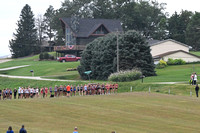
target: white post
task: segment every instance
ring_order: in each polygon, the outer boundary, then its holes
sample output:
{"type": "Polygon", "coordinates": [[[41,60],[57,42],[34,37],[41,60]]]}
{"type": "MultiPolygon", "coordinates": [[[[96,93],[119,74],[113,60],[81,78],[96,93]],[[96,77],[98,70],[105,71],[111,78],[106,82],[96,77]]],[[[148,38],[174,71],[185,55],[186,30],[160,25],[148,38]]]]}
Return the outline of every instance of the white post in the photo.
{"type": "Polygon", "coordinates": [[[151,91],[151,89],[149,85],[149,94],[151,91]]]}
{"type": "Polygon", "coordinates": [[[130,92],[132,92],[132,87],[131,85],[130,92]]]}

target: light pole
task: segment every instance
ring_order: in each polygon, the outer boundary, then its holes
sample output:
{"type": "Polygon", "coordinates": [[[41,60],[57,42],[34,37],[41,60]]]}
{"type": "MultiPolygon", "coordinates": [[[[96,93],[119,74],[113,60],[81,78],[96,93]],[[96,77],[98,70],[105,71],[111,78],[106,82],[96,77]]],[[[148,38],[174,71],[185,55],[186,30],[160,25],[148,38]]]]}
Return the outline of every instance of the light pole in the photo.
{"type": "Polygon", "coordinates": [[[116,33],[117,35],[117,72],[119,72],[119,41],[118,43],[119,38],[118,33],[118,28],[116,33]]]}

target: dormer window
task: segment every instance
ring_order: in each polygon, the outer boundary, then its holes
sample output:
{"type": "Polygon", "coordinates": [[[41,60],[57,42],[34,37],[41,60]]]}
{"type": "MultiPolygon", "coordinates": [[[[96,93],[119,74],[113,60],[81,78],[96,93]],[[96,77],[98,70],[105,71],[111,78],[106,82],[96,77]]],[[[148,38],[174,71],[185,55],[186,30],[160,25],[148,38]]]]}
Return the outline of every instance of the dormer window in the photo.
{"type": "Polygon", "coordinates": [[[104,35],[109,33],[106,28],[102,25],[94,32],[93,31],[93,35],[104,35]]]}

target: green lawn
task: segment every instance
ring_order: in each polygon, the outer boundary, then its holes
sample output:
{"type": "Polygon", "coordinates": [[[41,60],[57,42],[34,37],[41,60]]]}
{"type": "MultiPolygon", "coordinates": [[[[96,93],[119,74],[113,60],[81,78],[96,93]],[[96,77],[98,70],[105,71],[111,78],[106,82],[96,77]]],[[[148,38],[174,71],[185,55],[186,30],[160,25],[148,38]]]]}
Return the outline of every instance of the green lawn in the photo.
{"type": "Polygon", "coordinates": [[[37,76],[59,76],[70,75],[73,79],[73,76],[77,77],[78,73],[77,71],[75,72],[69,72],[65,70],[68,68],[75,68],[81,63],[79,62],[71,62],[61,63],[57,61],[38,61],[38,56],[39,55],[31,57],[22,59],[15,59],[15,60],[0,64],[0,68],[5,68],[14,66],[29,65],[31,65],[30,66],[23,68],[13,70],[5,71],[0,71],[1,74],[13,75],[20,76],[31,76],[30,70],[34,70],[34,75],[37,76]]]}
{"type": "Polygon", "coordinates": [[[174,132],[179,133],[199,132],[200,128],[199,123],[200,115],[200,103],[199,99],[192,97],[175,96],[171,95],[140,93],[122,93],[117,95],[88,96],[80,97],[80,96],[68,98],[65,97],[49,99],[51,98],[41,99],[42,98],[35,99],[13,100],[0,101],[1,102],[0,111],[1,109],[0,126],[0,132],[6,132],[8,126],[12,126],[15,132],[17,133],[23,123],[29,133],[71,133],[76,125],[79,129],[79,133],[111,133],[111,131],[115,131],[119,133],[170,133],[174,132]]]}
{"type": "Polygon", "coordinates": [[[189,52],[198,56],[200,56],[200,51],[191,51],[189,52]]]}

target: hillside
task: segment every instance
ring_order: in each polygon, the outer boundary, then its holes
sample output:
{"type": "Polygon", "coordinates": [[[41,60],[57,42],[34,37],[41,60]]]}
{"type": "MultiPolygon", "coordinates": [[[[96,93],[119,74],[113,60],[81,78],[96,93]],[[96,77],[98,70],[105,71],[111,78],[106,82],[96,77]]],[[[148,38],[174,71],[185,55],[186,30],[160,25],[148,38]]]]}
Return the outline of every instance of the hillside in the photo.
{"type": "Polygon", "coordinates": [[[188,97],[158,94],[138,93],[122,93],[124,94],[100,96],[91,96],[77,97],[65,98],[67,97],[48,99],[50,98],[42,99],[38,99],[11,100],[1,101],[0,111],[1,109],[0,130],[2,132],[6,132],[7,128],[11,125],[16,133],[23,123],[29,133],[42,133],[46,132],[57,133],[68,133],[72,132],[74,127],[77,126],[80,133],[109,133],[114,130],[118,133],[146,133],[144,132],[153,133],[162,133],[179,132],[184,133],[195,132],[199,132],[200,129],[199,124],[200,103],[199,99],[188,97]]]}

